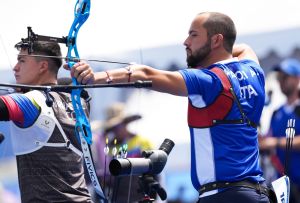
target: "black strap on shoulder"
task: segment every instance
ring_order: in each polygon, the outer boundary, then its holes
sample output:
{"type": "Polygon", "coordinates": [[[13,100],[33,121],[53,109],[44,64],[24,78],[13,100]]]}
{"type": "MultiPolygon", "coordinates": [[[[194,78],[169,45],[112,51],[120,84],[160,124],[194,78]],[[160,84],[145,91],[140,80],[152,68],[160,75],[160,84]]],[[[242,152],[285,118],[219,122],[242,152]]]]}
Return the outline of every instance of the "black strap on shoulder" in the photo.
{"type": "MultiPolygon", "coordinates": [[[[229,77],[224,69],[227,68],[225,65],[220,64],[223,68],[216,66],[217,67],[211,69],[210,71],[216,74],[221,81],[223,87],[223,91],[222,92],[219,96],[222,94],[226,95],[224,96],[229,96],[237,105],[241,115],[241,118],[239,119],[230,119],[232,120],[224,119],[224,118],[219,120],[215,119],[212,120],[213,125],[224,124],[243,124],[245,123],[254,128],[257,128],[257,124],[251,121],[244,112],[242,108],[241,104],[234,91],[233,88],[231,81],[231,78],[229,77]],[[226,88],[226,92],[224,91],[226,88]],[[216,71],[219,70],[221,71],[216,71]],[[230,93],[230,97],[229,95],[230,93]]],[[[229,110],[233,107],[231,105],[229,110]]]]}
{"type": "Polygon", "coordinates": [[[220,67],[218,65],[217,67],[221,69],[225,74],[230,84],[229,90],[232,96],[233,96],[233,100],[235,101],[237,105],[241,115],[241,119],[225,120],[213,120],[213,123],[216,124],[241,124],[246,123],[250,126],[254,128],[257,128],[257,124],[251,121],[246,115],[243,110],[240,102],[236,95],[236,94],[233,89],[232,83],[231,82],[231,78],[225,73],[227,72],[223,69],[224,68],[228,69],[227,68],[225,65],[221,64],[219,65],[221,65],[223,68],[220,67]]]}
{"type": "Polygon", "coordinates": [[[213,123],[216,124],[243,124],[244,123],[243,119],[234,119],[232,120],[213,120],[213,123]]]}
{"type": "Polygon", "coordinates": [[[242,108],[241,104],[236,95],[232,87],[232,85],[229,90],[233,96],[233,98],[237,105],[242,117],[241,119],[225,120],[213,120],[213,123],[216,124],[241,124],[246,123],[250,126],[254,128],[257,128],[257,124],[253,122],[247,117],[242,108]]]}
{"type": "Polygon", "coordinates": [[[232,87],[231,86],[230,90],[232,94],[234,99],[236,102],[242,117],[243,121],[247,123],[248,125],[253,127],[256,128],[257,128],[257,124],[253,122],[247,117],[242,108],[241,104],[236,95],[232,87]]]}

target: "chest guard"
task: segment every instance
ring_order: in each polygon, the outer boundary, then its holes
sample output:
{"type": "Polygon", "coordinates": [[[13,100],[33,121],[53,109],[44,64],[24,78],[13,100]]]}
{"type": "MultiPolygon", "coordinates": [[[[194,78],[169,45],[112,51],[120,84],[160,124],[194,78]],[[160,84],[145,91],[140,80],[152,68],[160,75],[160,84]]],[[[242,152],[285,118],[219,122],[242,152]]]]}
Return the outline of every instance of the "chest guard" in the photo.
{"type": "Polygon", "coordinates": [[[35,90],[27,93],[26,94],[27,97],[35,101],[41,108],[40,113],[38,117],[31,127],[23,128],[20,127],[14,124],[16,123],[11,122],[11,135],[13,142],[12,141],[13,148],[15,155],[21,155],[30,153],[34,152],[38,150],[44,146],[53,147],[62,147],[67,148],[71,150],[80,156],[82,155],[81,151],[76,148],[69,140],[66,135],[61,125],[57,119],[53,110],[52,107],[48,107],[46,104],[46,98],[42,92],[35,90]],[[55,127],[57,127],[64,141],[65,142],[59,143],[50,143],[48,142],[50,138],[54,133],[55,127]]]}
{"type": "Polygon", "coordinates": [[[34,124],[26,128],[22,128],[18,126],[11,122],[11,136],[13,141],[12,143],[15,154],[18,155],[30,153],[37,150],[43,147],[37,143],[41,142],[46,143],[49,139],[53,132],[55,127],[55,120],[54,113],[51,107],[48,107],[45,102],[45,96],[39,91],[29,91],[31,92],[26,93],[26,96],[35,101],[41,108],[40,114],[34,124]]]}
{"type": "Polygon", "coordinates": [[[192,100],[189,100],[188,109],[188,123],[190,127],[199,128],[207,128],[215,125],[220,123],[220,121],[223,121],[230,111],[233,105],[235,99],[234,96],[231,91],[232,87],[232,86],[227,76],[223,70],[219,68],[215,67],[209,70],[211,71],[217,75],[221,81],[223,88],[221,92],[211,104],[207,106],[202,108],[198,108],[194,106],[193,105],[191,101],[192,100]]]}

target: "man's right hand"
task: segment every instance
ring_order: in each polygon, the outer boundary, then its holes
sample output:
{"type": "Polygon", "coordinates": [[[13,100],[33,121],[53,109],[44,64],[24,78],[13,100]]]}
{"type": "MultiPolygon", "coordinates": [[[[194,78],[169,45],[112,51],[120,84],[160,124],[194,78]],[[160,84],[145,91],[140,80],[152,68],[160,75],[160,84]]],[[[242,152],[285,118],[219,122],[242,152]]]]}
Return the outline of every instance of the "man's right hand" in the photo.
{"type": "Polygon", "coordinates": [[[63,66],[65,69],[70,71],[71,75],[71,77],[73,77],[77,79],[78,83],[83,84],[93,84],[95,80],[94,73],[90,65],[85,62],[77,62],[79,63],[75,63],[73,67],[71,68],[67,65],[69,64],[64,64],[63,66]]]}

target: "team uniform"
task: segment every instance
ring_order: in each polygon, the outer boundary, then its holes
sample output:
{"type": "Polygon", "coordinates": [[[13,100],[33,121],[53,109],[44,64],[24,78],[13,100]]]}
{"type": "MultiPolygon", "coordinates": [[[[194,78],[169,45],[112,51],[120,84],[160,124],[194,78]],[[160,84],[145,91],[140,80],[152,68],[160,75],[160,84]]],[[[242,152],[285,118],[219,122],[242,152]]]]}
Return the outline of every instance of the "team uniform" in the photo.
{"type": "MultiPolygon", "coordinates": [[[[287,127],[287,123],[289,119],[295,119],[295,134],[296,136],[300,134],[300,101],[298,100],[292,105],[288,105],[286,104],[282,106],[277,110],[273,114],[271,119],[270,128],[270,135],[277,137],[284,137],[286,136],[285,132],[287,127]]],[[[297,190],[296,194],[292,189],[291,194],[291,198],[297,198],[293,196],[297,194],[299,200],[300,182],[300,176],[299,172],[300,164],[300,150],[291,150],[290,154],[288,170],[288,175],[291,181],[292,185],[297,190]]],[[[281,164],[280,163],[282,169],[285,162],[285,150],[280,148],[276,148],[276,155],[279,159],[281,164]]],[[[279,170],[278,172],[283,172],[279,170]]],[[[283,174],[278,174],[281,175],[283,174]]]]}
{"type": "MultiPolygon", "coordinates": [[[[185,69],[180,71],[185,81],[188,92],[189,107],[188,110],[188,122],[190,130],[191,142],[191,177],[194,188],[198,191],[203,185],[216,182],[235,182],[245,180],[256,183],[265,182],[259,164],[259,155],[256,124],[257,126],[261,115],[265,100],[264,79],[264,74],[262,69],[256,62],[249,60],[243,60],[239,61],[235,58],[218,62],[204,69],[185,69]]],[[[200,198],[212,195],[224,190],[225,189],[214,189],[201,194],[200,198]]]]}
{"type": "MultiPolygon", "coordinates": [[[[83,158],[80,145],[74,133],[75,119],[74,112],[71,101],[70,94],[62,93],[50,93],[54,100],[53,107],[48,107],[45,102],[45,95],[39,91],[31,91],[24,94],[13,94],[0,97],[0,109],[1,113],[0,120],[11,121],[11,137],[15,154],[17,159],[18,175],[22,203],[47,202],[92,202],[90,195],[87,189],[84,177],[83,158]]],[[[84,105],[86,110],[88,106],[84,105]]]]}

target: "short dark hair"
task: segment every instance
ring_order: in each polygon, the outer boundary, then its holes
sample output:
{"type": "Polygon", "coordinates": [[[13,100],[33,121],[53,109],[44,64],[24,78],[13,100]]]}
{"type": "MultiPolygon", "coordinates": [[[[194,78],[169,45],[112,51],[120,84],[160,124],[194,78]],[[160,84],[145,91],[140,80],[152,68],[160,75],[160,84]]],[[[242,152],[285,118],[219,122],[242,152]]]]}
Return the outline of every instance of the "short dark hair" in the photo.
{"type": "MultiPolygon", "coordinates": [[[[236,30],[235,25],[232,19],[228,16],[224,14],[216,12],[207,12],[209,15],[207,19],[203,25],[205,29],[206,27],[208,37],[210,37],[214,35],[215,34],[222,34],[224,38],[224,42],[223,46],[227,52],[232,53],[232,49],[235,42],[237,33],[236,30]]],[[[200,15],[205,13],[201,13],[198,15],[200,15]]]]}
{"type": "Polygon", "coordinates": [[[31,49],[32,53],[31,54],[29,50],[29,54],[38,55],[51,56],[49,57],[36,57],[36,60],[47,60],[50,68],[50,71],[57,74],[59,69],[60,68],[62,64],[62,60],[61,56],[62,56],[60,47],[58,43],[54,42],[36,41],[32,42],[32,47],[28,47],[31,45],[29,45],[23,41],[18,43],[15,46],[16,49],[21,50],[27,50],[31,49]]]}

